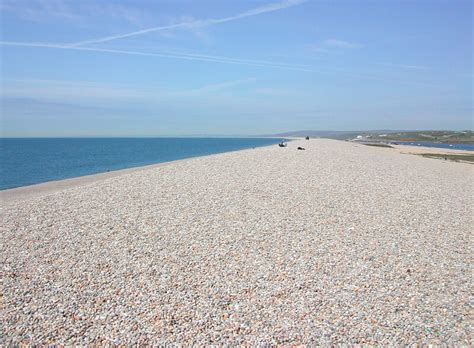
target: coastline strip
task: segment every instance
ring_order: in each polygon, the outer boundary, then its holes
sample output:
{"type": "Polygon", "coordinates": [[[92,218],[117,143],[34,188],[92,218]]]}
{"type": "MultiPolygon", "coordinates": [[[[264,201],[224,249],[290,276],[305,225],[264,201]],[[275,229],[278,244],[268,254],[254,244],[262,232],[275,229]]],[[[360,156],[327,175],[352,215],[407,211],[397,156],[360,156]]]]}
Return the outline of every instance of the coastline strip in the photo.
{"type": "MultiPolygon", "coordinates": [[[[228,153],[253,150],[253,148],[236,150],[202,156],[198,156],[146,165],[110,171],[57,180],[2,190],[0,192],[0,201],[3,206],[19,202],[39,196],[50,194],[73,188],[87,185],[112,178],[141,171],[154,169],[170,165],[194,160],[198,158],[217,156],[228,153]]],[[[259,146],[258,148],[274,146],[277,144],[270,144],[272,145],[259,146]]]]}
{"type": "MultiPolygon", "coordinates": [[[[243,149],[202,156],[199,156],[176,160],[135,167],[128,168],[93,174],[76,177],[50,181],[36,184],[1,190],[0,191],[0,202],[4,205],[12,204],[42,195],[50,194],[76,187],[82,186],[123,175],[130,174],[139,171],[151,169],[155,169],[160,167],[193,160],[197,158],[216,156],[228,153],[253,150],[253,148],[243,149]]],[[[406,145],[391,145],[402,154],[420,154],[424,153],[451,154],[463,154],[470,155],[469,151],[459,150],[406,145]]],[[[301,140],[304,138],[286,137],[287,142],[301,140]]],[[[277,144],[256,147],[261,148],[276,146],[277,144]]],[[[363,145],[358,143],[353,144],[363,145]]]]}

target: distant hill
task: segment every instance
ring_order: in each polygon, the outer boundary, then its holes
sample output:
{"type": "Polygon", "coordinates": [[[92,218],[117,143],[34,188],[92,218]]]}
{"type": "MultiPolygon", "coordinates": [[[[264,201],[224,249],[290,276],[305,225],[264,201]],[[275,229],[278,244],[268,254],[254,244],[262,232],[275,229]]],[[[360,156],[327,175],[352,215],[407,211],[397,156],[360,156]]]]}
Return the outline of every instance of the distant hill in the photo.
{"type": "Polygon", "coordinates": [[[300,131],[292,131],[270,135],[276,137],[307,137],[305,136],[320,138],[344,139],[348,139],[352,137],[355,137],[361,134],[383,133],[398,132],[399,131],[387,130],[361,131],[328,131],[306,130],[300,131]]]}
{"type": "Polygon", "coordinates": [[[278,137],[303,137],[307,136],[315,138],[326,138],[343,140],[366,141],[375,142],[418,141],[446,143],[463,143],[474,144],[474,132],[470,130],[462,131],[407,131],[385,130],[357,131],[326,131],[304,130],[302,131],[297,131],[281,133],[272,135],[278,137]]]}
{"type": "Polygon", "coordinates": [[[459,143],[474,144],[474,132],[469,130],[465,131],[420,131],[402,132],[398,132],[387,134],[370,134],[367,136],[367,140],[374,141],[396,141],[423,142],[453,143],[459,143]]]}

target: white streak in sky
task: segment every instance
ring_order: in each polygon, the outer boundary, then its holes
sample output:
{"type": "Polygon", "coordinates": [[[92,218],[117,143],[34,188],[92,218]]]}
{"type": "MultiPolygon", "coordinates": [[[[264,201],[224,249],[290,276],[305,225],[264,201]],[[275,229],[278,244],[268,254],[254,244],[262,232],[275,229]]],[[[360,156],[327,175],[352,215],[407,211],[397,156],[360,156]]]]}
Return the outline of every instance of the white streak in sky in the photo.
{"type": "Polygon", "coordinates": [[[380,65],[392,67],[407,69],[425,70],[429,70],[432,68],[424,66],[408,65],[402,64],[384,63],[377,63],[380,65]]]}
{"type": "Polygon", "coordinates": [[[175,59],[179,59],[193,61],[202,61],[216,63],[242,65],[298,71],[325,74],[329,74],[338,73],[346,77],[360,78],[364,79],[395,83],[433,87],[441,87],[436,85],[412,81],[391,79],[372,75],[351,73],[339,70],[317,70],[308,66],[293,65],[285,63],[233,58],[226,57],[195,54],[163,52],[164,53],[152,53],[132,51],[109,49],[92,47],[72,46],[60,44],[18,42],[4,41],[0,41],[0,45],[9,46],[47,48],[96,52],[141,56],[175,59]]]}
{"type": "Polygon", "coordinates": [[[171,52],[155,53],[140,52],[134,51],[110,49],[92,47],[72,46],[60,44],[40,43],[13,42],[5,41],[0,41],[0,45],[11,46],[46,48],[64,49],[69,50],[86,51],[112,53],[121,54],[167,58],[181,59],[186,60],[233,64],[263,67],[269,67],[293,70],[306,71],[310,72],[311,70],[304,66],[294,65],[285,63],[264,61],[256,60],[232,58],[220,56],[212,56],[208,55],[176,53],[171,52]]]}
{"type": "Polygon", "coordinates": [[[255,78],[246,78],[248,79],[244,79],[228,81],[218,83],[210,84],[196,88],[185,92],[192,94],[195,93],[210,92],[214,92],[223,90],[231,88],[237,86],[250,83],[256,82],[258,80],[255,78]]]}
{"type": "Polygon", "coordinates": [[[301,4],[308,0],[285,0],[280,2],[265,5],[233,16],[216,19],[198,20],[179,23],[171,25],[150,28],[123,34],[88,40],[70,44],[67,46],[81,46],[89,44],[105,42],[129,37],[160,31],[181,28],[192,28],[201,27],[223,23],[257,15],[281,10],[301,4]]]}
{"type": "Polygon", "coordinates": [[[335,39],[328,39],[323,42],[324,45],[337,48],[344,49],[349,49],[359,48],[363,47],[360,44],[346,41],[335,39]]]}

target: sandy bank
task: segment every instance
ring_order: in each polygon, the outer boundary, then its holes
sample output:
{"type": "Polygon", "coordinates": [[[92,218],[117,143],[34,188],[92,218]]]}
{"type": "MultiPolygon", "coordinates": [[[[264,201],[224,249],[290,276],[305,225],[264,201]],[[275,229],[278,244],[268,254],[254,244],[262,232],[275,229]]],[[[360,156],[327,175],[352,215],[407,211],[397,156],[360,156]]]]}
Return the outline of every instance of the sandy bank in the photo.
{"type": "Polygon", "coordinates": [[[454,154],[473,155],[473,151],[460,150],[456,149],[451,149],[437,148],[425,147],[405,145],[391,145],[402,153],[417,154],[429,154],[427,153],[436,154],[454,154]]]}

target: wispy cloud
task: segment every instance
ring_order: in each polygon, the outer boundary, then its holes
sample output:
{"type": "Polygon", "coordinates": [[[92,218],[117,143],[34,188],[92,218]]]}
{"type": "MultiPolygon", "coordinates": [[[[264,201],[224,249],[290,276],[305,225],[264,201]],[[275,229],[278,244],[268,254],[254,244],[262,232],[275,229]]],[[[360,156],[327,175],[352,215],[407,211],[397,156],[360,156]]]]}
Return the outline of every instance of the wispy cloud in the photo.
{"type": "Polygon", "coordinates": [[[317,45],[318,46],[313,46],[310,48],[311,52],[323,54],[341,54],[342,52],[338,50],[325,48],[321,47],[317,45]]]}
{"type": "Polygon", "coordinates": [[[237,20],[262,14],[281,10],[301,4],[308,0],[285,0],[275,3],[269,4],[256,8],[247,11],[239,14],[227,17],[215,19],[196,20],[186,21],[170,25],[154,27],[128,33],[87,40],[69,44],[71,46],[81,46],[89,44],[100,43],[146,34],[148,33],[181,28],[194,29],[203,27],[237,20]]]}
{"type": "MultiPolygon", "coordinates": [[[[232,91],[255,83],[257,79],[253,77],[248,78],[210,83],[197,87],[190,87],[178,89],[171,89],[154,86],[110,84],[82,81],[22,79],[2,79],[2,89],[0,95],[1,100],[26,100],[45,103],[66,104],[79,104],[87,107],[114,106],[123,105],[134,106],[153,104],[160,100],[180,100],[199,97],[224,96],[220,92],[232,91]]],[[[233,92],[230,97],[236,97],[233,92]]]]}
{"type": "Polygon", "coordinates": [[[127,103],[135,101],[137,102],[141,101],[146,93],[142,89],[126,86],[78,81],[33,80],[21,80],[3,79],[2,86],[1,97],[19,99],[23,98],[40,100],[48,102],[60,102],[75,103],[87,101],[88,104],[105,103],[113,102],[115,104],[123,102],[127,103]]]}
{"type": "Polygon", "coordinates": [[[349,50],[352,50],[364,47],[362,44],[347,41],[336,39],[327,39],[316,44],[306,45],[307,49],[312,53],[316,53],[318,55],[323,55],[330,54],[328,55],[338,54],[342,54],[349,50]]]}
{"type": "Polygon", "coordinates": [[[13,1],[9,0],[5,0],[0,3],[0,11],[6,13],[11,13],[23,19],[36,22],[41,22],[52,17],[71,21],[77,20],[81,17],[69,9],[69,7],[65,2],[60,0],[44,1],[31,1],[17,0],[13,1]]]}
{"type": "Polygon", "coordinates": [[[252,83],[257,81],[256,78],[246,78],[248,79],[243,79],[228,81],[212,84],[205,85],[198,88],[187,91],[188,92],[194,94],[204,93],[211,92],[216,92],[224,90],[230,89],[237,86],[252,83]]]}
{"type": "Polygon", "coordinates": [[[265,87],[261,88],[254,89],[254,93],[261,95],[272,96],[285,96],[297,94],[298,93],[294,90],[278,88],[270,87],[265,87]]]}
{"type": "MultiPolygon", "coordinates": [[[[212,42],[211,36],[208,31],[206,26],[190,26],[186,28],[181,28],[192,34],[196,38],[204,42],[208,43],[212,42]]],[[[192,16],[185,15],[185,16],[172,17],[169,21],[173,24],[186,23],[191,23],[197,21],[199,21],[192,16]]],[[[160,30],[160,35],[164,37],[172,38],[176,36],[177,32],[176,30],[160,30]]],[[[130,41],[127,42],[130,43],[130,41]]]]}
{"type": "Polygon", "coordinates": [[[323,42],[324,46],[336,48],[341,49],[352,49],[359,48],[363,47],[363,45],[356,43],[335,39],[328,39],[323,42]]]}
{"type": "Polygon", "coordinates": [[[426,66],[410,65],[402,64],[384,63],[378,63],[376,64],[390,67],[392,67],[406,69],[425,70],[430,70],[431,68],[426,66]]]}
{"type": "MultiPolygon", "coordinates": [[[[144,25],[144,23],[151,23],[151,18],[150,14],[138,8],[114,3],[83,1],[51,0],[3,0],[0,4],[0,12],[11,14],[24,20],[35,22],[45,22],[52,19],[73,22],[77,24],[89,25],[94,22],[90,19],[105,18],[112,20],[122,23],[126,23],[130,25],[144,25]]],[[[104,22],[100,21],[102,27],[104,22]]]]}
{"type": "Polygon", "coordinates": [[[352,73],[347,71],[332,69],[320,69],[307,66],[297,65],[293,65],[285,63],[256,60],[250,59],[241,59],[228,57],[197,54],[173,53],[169,52],[157,53],[152,53],[133,51],[108,49],[102,48],[63,45],[45,43],[36,43],[18,42],[0,41],[0,45],[11,46],[45,48],[85,51],[141,56],[198,61],[202,61],[214,63],[231,64],[253,66],[268,68],[273,68],[322,74],[338,74],[349,77],[386,82],[435,87],[441,86],[421,82],[393,79],[367,74],[352,73]]]}
{"type": "Polygon", "coordinates": [[[143,56],[164,58],[177,59],[196,61],[201,61],[228,64],[244,65],[285,69],[289,70],[312,71],[305,66],[295,65],[285,63],[265,61],[249,59],[241,59],[228,57],[186,53],[163,52],[159,53],[153,53],[134,51],[110,49],[91,47],[73,46],[57,44],[43,43],[34,43],[18,42],[0,41],[0,45],[11,46],[46,48],[85,51],[99,52],[120,54],[129,55],[143,56]]]}

